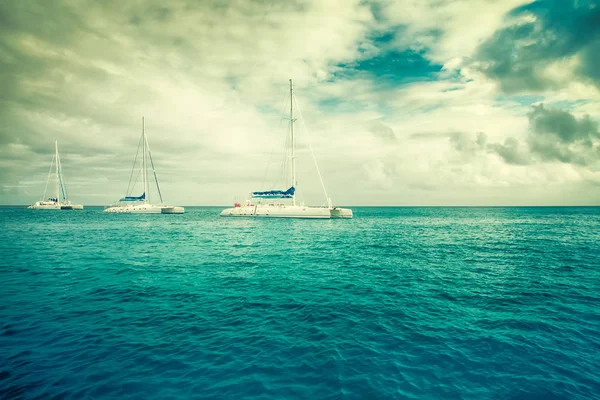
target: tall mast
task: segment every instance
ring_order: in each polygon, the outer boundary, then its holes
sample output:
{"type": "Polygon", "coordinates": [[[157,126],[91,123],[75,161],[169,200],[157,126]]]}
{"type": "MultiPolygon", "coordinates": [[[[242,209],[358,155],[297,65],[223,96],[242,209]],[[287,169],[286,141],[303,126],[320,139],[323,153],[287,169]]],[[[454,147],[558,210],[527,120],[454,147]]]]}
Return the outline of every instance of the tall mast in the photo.
{"type": "Polygon", "coordinates": [[[55,138],[55,155],[56,175],[56,179],[55,198],[58,203],[59,201],[59,165],[58,152],[57,141],[55,138]]]}
{"type": "Polygon", "coordinates": [[[58,154],[57,144],[56,146],[56,152],[55,156],[58,168],[58,174],[59,190],[60,188],[59,193],[62,194],[62,201],[66,203],[67,201],[67,195],[66,190],[64,184],[64,178],[62,174],[62,165],[60,159],[59,152],[58,154]]]}
{"type": "MultiPolygon", "coordinates": [[[[290,85],[290,121],[291,143],[291,177],[292,185],[295,189],[296,185],[295,162],[295,143],[294,132],[293,103],[293,86],[292,79],[289,79],[290,85]]],[[[295,193],[292,197],[293,205],[295,205],[295,193]]]]}
{"type": "Polygon", "coordinates": [[[142,169],[143,169],[142,173],[143,177],[144,193],[144,203],[148,203],[149,197],[147,185],[147,169],[146,152],[147,154],[146,148],[145,125],[145,121],[143,116],[142,118],[142,130],[143,152],[143,164],[142,169]]]}

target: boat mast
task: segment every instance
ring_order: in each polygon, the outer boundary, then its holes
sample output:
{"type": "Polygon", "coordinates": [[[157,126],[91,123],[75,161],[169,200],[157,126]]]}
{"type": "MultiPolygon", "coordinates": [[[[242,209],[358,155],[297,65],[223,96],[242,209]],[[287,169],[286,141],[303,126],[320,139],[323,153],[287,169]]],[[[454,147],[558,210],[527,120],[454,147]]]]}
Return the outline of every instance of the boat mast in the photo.
{"type": "Polygon", "coordinates": [[[149,194],[147,192],[147,173],[146,148],[145,125],[145,121],[143,116],[142,119],[142,130],[143,152],[143,159],[142,163],[143,163],[142,169],[143,167],[142,175],[143,173],[144,195],[144,203],[148,203],[149,198],[149,194]]]}
{"type": "Polygon", "coordinates": [[[62,202],[67,203],[68,196],[67,195],[64,183],[64,178],[62,174],[62,165],[60,159],[59,152],[58,154],[57,144],[56,147],[56,155],[55,155],[58,168],[58,180],[60,188],[60,189],[59,193],[62,194],[62,202]]]}
{"type": "MultiPolygon", "coordinates": [[[[290,121],[291,143],[291,173],[292,187],[296,187],[295,162],[295,145],[294,132],[293,103],[293,86],[292,79],[289,79],[290,85],[290,121]]],[[[295,203],[295,193],[292,197],[293,206],[295,203]]]]}
{"type": "Polygon", "coordinates": [[[58,152],[57,141],[55,138],[55,155],[56,175],[56,179],[55,198],[58,203],[59,201],[59,169],[58,152]]]}

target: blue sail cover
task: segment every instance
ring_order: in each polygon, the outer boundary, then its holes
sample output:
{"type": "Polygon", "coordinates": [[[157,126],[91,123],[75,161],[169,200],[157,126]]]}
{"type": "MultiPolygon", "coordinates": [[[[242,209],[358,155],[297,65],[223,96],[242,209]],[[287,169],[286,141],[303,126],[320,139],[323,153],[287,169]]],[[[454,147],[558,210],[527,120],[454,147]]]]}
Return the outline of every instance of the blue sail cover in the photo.
{"type": "Polygon", "coordinates": [[[279,190],[263,191],[253,192],[252,195],[253,198],[264,198],[268,199],[285,198],[292,198],[295,192],[295,188],[293,186],[285,191],[279,190]]]}
{"type": "Polygon", "coordinates": [[[127,196],[123,198],[122,198],[118,201],[143,201],[145,198],[145,191],[141,196],[137,197],[133,196],[127,196]]]}

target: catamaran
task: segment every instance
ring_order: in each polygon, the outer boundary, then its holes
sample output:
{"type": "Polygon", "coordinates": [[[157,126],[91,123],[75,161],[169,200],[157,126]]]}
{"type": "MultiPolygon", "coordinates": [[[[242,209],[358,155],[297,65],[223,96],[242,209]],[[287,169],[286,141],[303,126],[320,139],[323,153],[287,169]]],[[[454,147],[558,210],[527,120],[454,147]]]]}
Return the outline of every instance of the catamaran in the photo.
{"type": "Polygon", "coordinates": [[[286,190],[276,190],[256,191],[251,193],[251,199],[246,200],[243,204],[236,202],[233,208],[229,208],[222,211],[220,215],[226,217],[260,217],[283,218],[325,219],[336,218],[352,218],[352,210],[347,208],[333,207],[330,198],[327,197],[327,206],[317,207],[306,206],[302,204],[297,204],[296,199],[296,165],[294,127],[294,95],[292,79],[289,80],[290,102],[290,125],[291,147],[291,166],[290,187],[286,190]]]}
{"type": "Polygon", "coordinates": [[[145,132],[145,121],[142,117],[142,133],[133,166],[126,195],[117,202],[105,208],[104,212],[111,213],[127,213],[150,214],[184,214],[184,207],[170,206],[164,204],[153,161],[145,132]],[[148,176],[148,164],[150,164],[156,185],[157,192],[160,199],[160,204],[151,204],[150,199],[148,176]],[[135,188],[138,179],[140,174],[142,175],[143,187],[143,193],[139,196],[132,196],[132,192],[135,188]],[[137,170],[136,180],[132,183],[132,178],[138,164],[138,155],[141,147],[142,149],[141,168],[137,170]]]}
{"type": "Polygon", "coordinates": [[[46,199],[45,200],[38,201],[28,207],[28,209],[47,210],[82,210],[84,205],[73,204],[68,200],[68,196],[62,172],[62,167],[59,156],[57,140],[55,140],[55,153],[52,160],[44,192],[42,199],[46,199]],[[46,198],[46,194],[52,175],[55,175],[55,192],[54,197],[46,198]],[[53,165],[55,168],[55,174],[52,174],[53,165]]]}

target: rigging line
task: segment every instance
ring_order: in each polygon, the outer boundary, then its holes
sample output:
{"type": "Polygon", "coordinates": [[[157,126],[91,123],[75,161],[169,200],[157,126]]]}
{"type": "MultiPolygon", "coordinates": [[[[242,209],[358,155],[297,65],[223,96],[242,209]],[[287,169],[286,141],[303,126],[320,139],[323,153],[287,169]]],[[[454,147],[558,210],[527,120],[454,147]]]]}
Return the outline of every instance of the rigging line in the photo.
{"type": "Polygon", "coordinates": [[[58,161],[59,177],[59,181],[61,189],[63,196],[63,200],[66,201],[68,200],[68,196],[65,183],[64,184],[64,180],[62,168],[62,164],[60,160],[60,159],[59,155],[57,159],[58,161]]]}
{"type": "Polygon", "coordinates": [[[62,164],[60,160],[60,157],[57,152],[57,159],[59,175],[59,182],[63,197],[63,201],[67,201],[67,196],[66,187],[64,183],[64,179],[62,171],[62,164]]]}
{"type": "MultiPolygon", "coordinates": [[[[132,168],[130,175],[129,181],[126,193],[126,197],[130,195],[130,189],[134,189],[132,188],[131,187],[131,182],[133,175],[133,171],[134,171],[138,156],[140,147],[141,140],[142,142],[143,135],[142,135],[139,140],[137,149],[132,168]]],[[[137,181],[137,175],[136,177],[136,183],[137,181]]]]}
{"type": "Polygon", "coordinates": [[[158,192],[160,199],[162,205],[163,201],[163,200],[160,188],[158,181],[157,176],[153,162],[152,156],[150,150],[148,150],[149,157],[151,162],[151,164],[157,187],[158,192]]]}
{"type": "Polygon", "coordinates": [[[67,201],[67,197],[65,188],[64,181],[62,174],[62,165],[60,161],[60,158],[58,158],[59,170],[59,183],[63,198],[63,201],[67,201]]]}
{"type": "MultiPolygon", "coordinates": [[[[296,100],[296,108],[301,119],[307,143],[308,143],[315,166],[318,174],[321,185],[325,195],[326,201],[329,202],[329,198],[325,187],[319,167],[314,152],[312,145],[308,137],[308,131],[298,103],[297,98],[296,100]]],[[[294,93],[294,99],[296,97],[294,93]]]]}
{"type": "Polygon", "coordinates": [[[157,177],[157,174],[156,174],[154,165],[148,141],[146,136],[146,146],[148,150],[148,154],[151,162],[152,170],[154,175],[155,181],[161,203],[162,205],[163,201],[163,200],[162,196],[157,177]]]}
{"type": "Polygon", "coordinates": [[[44,200],[46,199],[46,195],[48,183],[50,179],[52,168],[54,164],[55,159],[55,155],[53,155],[53,156],[49,170],[48,177],[47,175],[47,180],[42,200],[44,200]]]}

